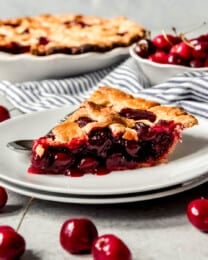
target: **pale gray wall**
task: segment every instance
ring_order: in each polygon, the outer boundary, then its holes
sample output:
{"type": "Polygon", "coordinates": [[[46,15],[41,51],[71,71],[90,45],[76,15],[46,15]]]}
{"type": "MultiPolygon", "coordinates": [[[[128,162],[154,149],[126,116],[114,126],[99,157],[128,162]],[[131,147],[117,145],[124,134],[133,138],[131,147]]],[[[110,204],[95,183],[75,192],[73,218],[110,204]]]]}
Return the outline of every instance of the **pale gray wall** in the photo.
{"type": "Polygon", "coordinates": [[[207,20],[208,0],[201,0],[199,1],[193,0],[123,0],[0,0],[0,18],[27,15],[32,15],[40,13],[57,13],[70,12],[101,15],[107,17],[118,15],[125,15],[141,23],[148,28],[155,30],[167,29],[176,26],[181,30],[185,30],[196,26],[207,20]]]}

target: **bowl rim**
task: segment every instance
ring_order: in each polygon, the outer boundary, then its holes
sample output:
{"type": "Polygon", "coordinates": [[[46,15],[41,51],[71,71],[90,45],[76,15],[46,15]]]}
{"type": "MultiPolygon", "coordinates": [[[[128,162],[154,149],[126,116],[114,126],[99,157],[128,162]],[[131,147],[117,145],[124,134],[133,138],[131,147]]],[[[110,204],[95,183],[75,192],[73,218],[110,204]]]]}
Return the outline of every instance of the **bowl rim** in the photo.
{"type": "Polygon", "coordinates": [[[205,67],[193,68],[181,65],[167,64],[163,64],[154,62],[144,58],[142,58],[135,53],[134,49],[136,45],[136,43],[129,48],[129,52],[131,56],[132,57],[138,61],[140,63],[144,63],[154,67],[168,69],[174,68],[172,69],[178,69],[184,71],[184,70],[189,71],[199,71],[197,72],[204,71],[208,71],[208,67],[205,67]]]}

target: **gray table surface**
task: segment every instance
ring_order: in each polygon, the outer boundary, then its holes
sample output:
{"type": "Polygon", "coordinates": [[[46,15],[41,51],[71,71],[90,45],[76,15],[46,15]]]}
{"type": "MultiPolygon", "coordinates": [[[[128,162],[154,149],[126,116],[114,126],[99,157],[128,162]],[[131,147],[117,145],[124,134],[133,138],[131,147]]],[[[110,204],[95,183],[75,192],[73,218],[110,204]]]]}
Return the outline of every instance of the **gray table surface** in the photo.
{"type": "MultiPolygon", "coordinates": [[[[60,246],[58,241],[61,224],[67,219],[71,217],[88,217],[94,221],[98,228],[100,234],[109,233],[113,233],[120,237],[127,243],[133,254],[135,260],[200,260],[207,259],[208,255],[208,246],[207,248],[208,235],[200,232],[190,225],[186,217],[186,211],[187,203],[193,199],[201,196],[206,197],[208,193],[207,183],[198,187],[186,192],[166,198],[142,202],[113,205],[90,205],[68,204],[45,201],[35,199],[21,227],[20,232],[26,239],[27,249],[22,259],[33,260],[37,260],[42,259],[47,260],[78,259],[76,260],[88,259],[92,259],[91,255],[83,256],[73,256],[66,253],[60,246]]],[[[160,0],[156,1],[150,0],[110,0],[61,0],[57,1],[53,0],[44,0],[40,1],[28,0],[0,0],[0,17],[7,17],[36,14],[49,12],[54,13],[72,12],[90,14],[95,14],[109,17],[117,15],[125,15],[141,23],[154,31],[160,31],[162,28],[169,29],[173,26],[186,30],[200,24],[207,19],[207,12],[208,2],[204,0],[199,2],[187,0],[179,1],[170,0],[168,1],[160,0]]],[[[0,225],[4,224],[16,227],[26,204],[29,198],[9,191],[9,198],[8,203],[4,210],[0,213],[0,225]]],[[[12,105],[8,103],[4,97],[0,96],[0,104],[5,105],[11,109],[12,105]]],[[[12,116],[16,116],[21,113],[12,109],[12,116]]]]}

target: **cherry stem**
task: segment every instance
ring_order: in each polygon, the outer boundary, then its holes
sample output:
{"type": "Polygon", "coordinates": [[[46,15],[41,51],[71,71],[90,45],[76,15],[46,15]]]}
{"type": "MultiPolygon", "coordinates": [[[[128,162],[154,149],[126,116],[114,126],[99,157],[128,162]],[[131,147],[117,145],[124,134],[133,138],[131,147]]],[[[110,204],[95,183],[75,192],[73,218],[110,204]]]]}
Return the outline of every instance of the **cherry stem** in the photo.
{"type": "Polygon", "coordinates": [[[182,34],[184,35],[192,32],[206,25],[207,23],[208,22],[203,22],[201,25],[197,26],[194,28],[193,28],[190,30],[182,34]]]}
{"type": "Polygon", "coordinates": [[[169,40],[167,36],[167,35],[163,29],[162,32],[162,33],[167,42],[172,46],[174,45],[169,41],[169,40]]]}
{"type": "Polygon", "coordinates": [[[31,205],[34,199],[32,196],[28,201],[25,207],[19,222],[17,226],[16,231],[18,232],[20,228],[27,213],[28,212],[31,205]]]}
{"type": "Polygon", "coordinates": [[[194,46],[185,38],[184,34],[181,34],[180,36],[182,41],[188,46],[192,48],[194,48],[194,46]]]}
{"type": "Polygon", "coordinates": [[[145,36],[145,38],[150,39],[151,37],[151,31],[147,30],[145,36]]]}
{"type": "Polygon", "coordinates": [[[172,27],[172,31],[176,34],[174,35],[177,36],[177,31],[175,27],[172,27]]]}

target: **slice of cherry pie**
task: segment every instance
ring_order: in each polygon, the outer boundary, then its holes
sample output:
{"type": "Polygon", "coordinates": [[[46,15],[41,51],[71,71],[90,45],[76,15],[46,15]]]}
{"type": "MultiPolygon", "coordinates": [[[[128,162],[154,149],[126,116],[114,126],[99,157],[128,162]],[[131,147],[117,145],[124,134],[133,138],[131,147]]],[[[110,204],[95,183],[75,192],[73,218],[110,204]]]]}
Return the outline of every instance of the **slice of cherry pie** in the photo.
{"type": "Polygon", "coordinates": [[[174,149],[178,141],[181,141],[181,132],[184,128],[191,127],[197,124],[197,119],[180,108],[163,106],[155,102],[134,97],[119,90],[109,87],[101,87],[86,101],[81,104],[80,108],[73,113],[63,122],[55,127],[49,135],[40,138],[34,142],[32,152],[31,165],[28,170],[30,173],[45,174],[63,174],[71,176],[79,176],[86,173],[103,174],[116,170],[123,170],[155,165],[161,163],[166,162],[168,156],[174,149]]]}

